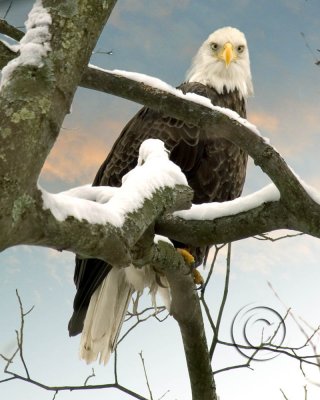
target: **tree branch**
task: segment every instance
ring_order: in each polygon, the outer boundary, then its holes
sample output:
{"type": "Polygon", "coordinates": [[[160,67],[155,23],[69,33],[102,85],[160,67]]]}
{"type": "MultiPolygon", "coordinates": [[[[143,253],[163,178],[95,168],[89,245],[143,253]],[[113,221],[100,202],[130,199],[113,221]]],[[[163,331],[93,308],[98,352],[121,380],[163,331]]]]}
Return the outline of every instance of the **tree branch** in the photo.
{"type": "MultiPolygon", "coordinates": [[[[116,1],[110,0],[102,2],[98,0],[91,0],[91,7],[87,6],[87,0],[79,0],[79,6],[73,10],[77,15],[71,15],[66,11],[61,13],[61,0],[50,1],[44,0],[43,7],[49,6],[50,16],[46,17],[46,25],[39,19],[39,28],[46,33],[37,45],[45,55],[44,48],[49,49],[46,56],[41,56],[41,65],[29,65],[16,58],[14,63],[6,72],[8,80],[2,86],[0,92],[0,111],[1,131],[0,166],[1,214],[1,224],[3,228],[3,235],[9,237],[19,236],[18,224],[14,224],[16,211],[27,210],[35,200],[36,190],[36,184],[42,167],[59,133],[62,122],[69,109],[84,68],[87,64],[99,35],[107,20],[116,1]]],[[[37,24],[33,22],[26,34],[30,33],[30,44],[34,36],[39,42],[39,37],[33,34],[32,30],[38,28],[37,24]]]]}
{"type": "MultiPolygon", "coordinates": [[[[175,215],[166,214],[157,220],[156,228],[156,232],[163,235],[179,241],[188,238],[188,242],[196,246],[202,246],[208,244],[218,244],[230,242],[250,237],[262,232],[267,232],[279,229],[298,229],[288,213],[286,208],[281,202],[270,202],[260,205],[260,206],[238,214],[226,216],[211,220],[194,220],[185,219],[175,215]]],[[[320,238],[320,229],[318,234],[320,238]]]]}
{"type": "Polygon", "coordinates": [[[0,40],[0,69],[1,69],[5,66],[14,58],[18,56],[18,53],[15,52],[8,47],[5,43],[0,40]]]}
{"type": "MultiPolygon", "coordinates": [[[[77,218],[70,216],[64,220],[58,220],[50,210],[43,209],[41,194],[39,193],[27,220],[20,223],[20,233],[24,235],[20,238],[24,244],[33,244],[61,250],[69,250],[83,257],[95,257],[109,262],[114,266],[127,266],[131,261],[131,249],[157,217],[166,210],[181,206],[186,207],[191,204],[192,191],[187,187],[179,186],[173,188],[167,187],[158,189],[135,210],[124,215],[124,221],[119,227],[112,222],[108,223],[87,221],[81,218],[90,218],[80,214],[77,218]],[[181,204],[181,199],[185,200],[181,204]]],[[[86,207],[99,216],[98,220],[103,221],[104,217],[108,218],[112,214],[117,214],[116,201],[110,206],[83,200],[86,207]]],[[[122,202],[119,207],[121,213],[122,202]]],[[[129,192],[124,196],[130,196],[129,192]]]]}
{"type": "Polygon", "coordinates": [[[172,264],[170,259],[181,260],[180,268],[165,269],[165,273],[171,289],[172,299],[170,312],[177,322],[178,322],[182,337],[190,379],[192,392],[192,400],[201,400],[205,399],[212,400],[216,400],[216,391],[211,366],[205,334],[201,309],[199,300],[189,268],[185,263],[180,255],[169,244],[159,241],[158,246],[160,250],[168,254],[171,252],[172,256],[166,257],[168,264],[172,264]]]}
{"type": "Polygon", "coordinates": [[[105,71],[98,69],[88,67],[84,72],[81,82],[81,86],[101,91],[128,99],[148,106],[166,114],[196,125],[205,129],[209,129],[213,126],[219,126],[220,129],[216,129],[215,135],[229,140],[240,147],[246,150],[259,166],[266,172],[276,185],[280,191],[282,196],[294,192],[296,196],[307,195],[295,176],[278,153],[262,138],[243,125],[216,110],[212,110],[202,105],[183,98],[178,97],[173,94],[146,84],[142,84],[138,81],[123,76],[118,72],[105,71]],[[282,174],[285,174],[285,179],[282,179],[282,174]]]}
{"type": "Polygon", "coordinates": [[[23,32],[17,28],[16,28],[8,23],[5,19],[1,19],[0,17],[0,33],[12,38],[17,41],[20,41],[24,35],[24,32],[23,32]]]}
{"type": "Polygon", "coordinates": [[[215,327],[214,337],[211,344],[209,353],[210,359],[212,359],[217,343],[218,343],[219,331],[222,319],[224,309],[228,294],[229,286],[230,273],[231,259],[231,243],[228,243],[227,261],[226,266],[226,272],[224,289],[222,299],[219,310],[215,327]]]}
{"type": "Polygon", "coordinates": [[[182,236],[190,238],[188,242],[203,244],[229,242],[261,233],[284,228],[298,230],[320,238],[320,225],[317,221],[320,213],[320,208],[306,192],[296,177],[278,153],[260,137],[247,128],[236,121],[217,111],[175,96],[174,94],[155,88],[120,75],[92,68],[87,68],[82,76],[80,86],[102,91],[132,100],[159,110],[167,114],[201,126],[205,129],[213,125],[218,126],[222,136],[245,149],[271,178],[280,190],[281,198],[280,202],[265,205],[234,216],[226,217],[204,224],[198,221],[186,222],[181,219],[170,216],[162,218],[157,225],[157,231],[161,234],[183,241],[182,236]],[[200,236],[198,234],[200,225],[200,236]]]}
{"type": "Polygon", "coordinates": [[[202,105],[183,98],[178,97],[173,94],[168,92],[120,75],[121,74],[88,67],[83,73],[80,85],[87,88],[97,90],[118,96],[155,108],[161,112],[201,127],[208,130],[211,126],[219,126],[220,129],[216,129],[215,134],[229,140],[240,147],[246,150],[249,154],[262,169],[273,180],[280,192],[282,200],[287,207],[291,209],[298,207],[302,199],[308,203],[313,203],[294,174],[279,154],[262,138],[243,125],[216,110],[212,110],[202,105]]]}

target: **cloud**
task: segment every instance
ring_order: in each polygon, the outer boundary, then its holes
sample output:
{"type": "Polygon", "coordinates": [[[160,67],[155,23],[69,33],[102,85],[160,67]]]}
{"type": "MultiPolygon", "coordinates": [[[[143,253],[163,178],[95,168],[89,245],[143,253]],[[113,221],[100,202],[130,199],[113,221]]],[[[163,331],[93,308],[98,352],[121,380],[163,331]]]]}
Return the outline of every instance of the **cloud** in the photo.
{"type": "Polygon", "coordinates": [[[257,111],[249,114],[249,121],[257,126],[259,130],[267,132],[275,132],[278,130],[279,126],[279,120],[277,116],[273,115],[270,113],[263,111],[257,111]]]}
{"type": "Polygon", "coordinates": [[[116,136],[120,131],[120,125],[122,128],[122,123],[115,121],[112,122],[100,121],[95,127],[90,129],[90,132],[84,132],[81,130],[70,130],[62,131],[50,154],[45,163],[41,175],[44,180],[51,181],[58,180],[70,183],[80,184],[92,182],[99,167],[106,157],[116,136]]]}
{"type": "Polygon", "coordinates": [[[297,14],[302,11],[301,10],[303,5],[301,1],[302,0],[281,0],[282,3],[284,7],[285,7],[290,11],[296,14],[297,14]]]}
{"type": "Polygon", "coordinates": [[[190,0],[177,0],[173,2],[170,0],[163,0],[160,2],[151,2],[148,0],[143,1],[139,0],[127,0],[118,4],[114,10],[112,14],[111,23],[119,27],[127,27],[127,24],[124,24],[123,15],[126,19],[129,14],[134,15],[139,15],[151,19],[161,20],[170,16],[174,12],[178,10],[184,9],[190,4],[190,0]]]}
{"type": "Polygon", "coordinates": [[[248,113],[248,117],[249,121],[255,124],[260,131],[262,135],[268,137],[271,141],[271,145],[275,146],[280,153],[284,157],[289,164],[294,163],[300,167],[307,158],[310,165],[310,160],[316,159],[319,142],[318,134],[320,122],[320,117],[315,101],[305,102],[301,99],[297,98],[290,98],[289,93],[286,99],[281,98],[281,104],[275,99],[274,104],[266,104],[262,109],[261,105],[248,113]]]}
{"type": "Polygon", "coordinates": [[[41,175],[45,180],[55,180],[57,179],[69,182],[91,182],[95,173],[107,152],[106,146],[100,138],[90,136],[90,134],[86,135],[78,131],[76,132],[69,131],[60,135],[47,160],[43,168],[41,175]]]}
{"type": "MultiPolygon", "coordinates": [[[[252,238],[234,243],[234,255],[233,259],[236,270],[240,273],[246,273],[257,272],[266,276],[272,276],[277,270],[277,275],[286,280],[290,280],[290,272],[299,271],[303,271],[303,268],[307,265],[317,264],[318,255],[319,251],[319,247],[316,240],[306,235],[302,236],[287,238],[275,242],[267,241],[262,241],[252,238]]],[[[274,238],[284,237],[289,234],[291,235],[295,233],[293,231],[279,230],[268,235],[274,238]]]]}

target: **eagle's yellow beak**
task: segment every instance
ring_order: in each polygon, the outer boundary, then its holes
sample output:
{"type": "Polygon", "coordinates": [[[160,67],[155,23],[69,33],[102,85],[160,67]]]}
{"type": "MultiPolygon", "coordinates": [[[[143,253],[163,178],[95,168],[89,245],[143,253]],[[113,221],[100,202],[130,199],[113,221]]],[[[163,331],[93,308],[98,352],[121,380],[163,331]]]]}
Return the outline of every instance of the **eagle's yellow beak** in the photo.
{"type": "Polygon", "coordinates": [[[236,59],[236,54],[234,53],[233,46],[230,42],[228,42],[224,44],[223,49],[221,55],[221,59],[224,60],[226,66],[228,69],[228,67],[233,60],[236,59]]]}

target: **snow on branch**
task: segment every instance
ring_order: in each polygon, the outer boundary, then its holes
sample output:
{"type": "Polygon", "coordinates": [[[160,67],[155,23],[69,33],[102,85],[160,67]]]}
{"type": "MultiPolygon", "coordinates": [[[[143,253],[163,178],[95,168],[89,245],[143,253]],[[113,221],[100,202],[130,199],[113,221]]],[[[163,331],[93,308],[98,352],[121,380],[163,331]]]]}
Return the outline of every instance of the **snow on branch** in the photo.
{"type": "Polygon", "coordinates": [[[43,206],[45,210],[50,209],[51,212],[58,221],[63,221],[71,216],[79,220],[85,220],[93,224],[104,224],[109,223],[116,227],[122,227],[128,214],[136,211],[143,206],[145,199],[150,199],[155,191],[168,187],[173,188],[177,185],[181,185],[188,186],[187,181],[179,167],[169,160],[169,156],[163,142],[157,139],[148,139],[140,145],[138,164],[136,167],[123,177],[121,188],[101,187],[91,187],[87,185],[57,194],[51,194],[40,188],[43,198],[43,206]]]}
{"type": "Polygon", "coordinates": [[[215,219],[239,214],[259,207],[265,203],[274,202],[280,200],[280,195],[279,191],[274,184],[270,184],[258,191],[243,197],[238,198],[233,200],[220,203],[213,203],[193,205],[189,210],[178,211],[174,213],[174,216],[182,218],[186,220],[215,220],[215,219]]]}
{"type": "Polygon", "coordinates": [[[49,27],[52,22],[51,17],[47,10],[42,5],[42,0],[37,0],[34,5],[28,16],[28,19],[25,24],[26,28],[26,33],[20,41],[20,45],[11,49],[16,52],[19,48],[20,53],[19,56],[10,61],[2,70],[2,77],[0,85],[0,89],[4,87],[11,78],[12,74],[17,67],[23,65],[28,65],[40,68],[43,66],[43,59],[51,49],[50,44],[51,35],[49,31],[49,27]]]}
{"type": "MultiPolygon", "coordinates": [[[[111,72],[92,65],[86,69],[82,75],[80,86],[122,97],[156,109],[171,116],[202,127],[204,129],[215,124],[217,137],[221,136],[245,150],[271,179],[280,191],[282,200],[291,211],[304,203],[307,207],[314,207],[313,201],[314,197],[309,195],[307,188],[303,186],[296,176],[290,169],[277,151],[269,144],[268,140],[260,136],[256,128],[246,120],[242,120],[230,110],[220,108],[211,105],[206,98],[191,94],[185,95],[164,82],[145,75],[116,70],[111,72]],[[229,118],[221,118],[226,116],[229,118]]],[[[1,68],[4,64],[9,57],[4,57],[0,62],[1,68]]],[[[16,56],[12,50],[11,58],[16,56]]]]}
{"type": "Polygon", "coordinates": [[[157,110],[165,114],[198,126],[205,130],[215,126],[214,134],[218,137],[223,137],[248,152],[255,162],[271,179],[281,193],[281,200],[291,209],[299,205],[301,198],[312,207],[312,201],[294,174],[276,150],[269,145],[269,141],[261,136],[255,127],[250,124],[245,120],[241,120],[230,110],[218,108],[209,104],[207,99],[190,94],[184,95],[175,89],[157,79],[129,72],[109,71],[96,67],[88,67],[82,76],[81,86],[119,96],[140,103],[157,110]]]}
{"type": "MultiPolygon", "coordinates": [[[[64,221],[68,216],[72,216],[79,221],[84,220],[90,223],[104,225],[110,223],[113,227],[123,229],[128,214],[136,212],[139,216],[146,199],[151,199],[154,193],[159,189],[167,187],[173,188],[177,185],[187,186],[187,182],[179,167],[169,161],[168,154],[162,141],[154,139],[149,139],[141,144],[138,161],[138,165],[124,177],[121,188],[105,187],[94,187],[87,185],[56,194],[50,194],[42,190],[45,209],[49,209],[58,221],[64,221]]],[[[279,190],[274,184],[270,184],[258,191],[238,199],[221,203],[213,203],[194,205],[186,210],[180,207],[172,214],[154,216],[154,221],[157,220],[156,232],[183,242],[187,242],[194,245],[205,245],[248,237],[263,232],[284,228],[298,230],[302,230],[299,222],[290,218],[290,212],[282,201],[279,190]]],[[[314,189],[305,184],[297,175],[292,172],[311,198],[319,205],[320,194],[314,189]]],[[[319,235],[318,231],[311,234],[319,235]]],[[[166,211],[174,211],[167,208],[166,211]]]]}
{"type": "Polygon", "coordinates": [[[92,201],[99,203],[106,203],[110,200],[112,196],[114,196],[119,189],[118,187],[104,186],[92,186],[91,184],[81,185],[83,186],[76,187],[59,193],[64,196],[76,197],[74,198],[84,199],[92,201]]]}
{"type": "MultiPolygon", "coordinates": [[[[281,195],[281,200],[265,203],[258,207],[229,217],[223,217],[210,221],[199,221],[203,230],[203,236],[200,240],[193,235],[194,231],[198,229],[198,221],[185,221],[180,217],[166,216],[160,217],[157,221],[158,232],[170,237],[183,239],[181,235],[197,243],[219,242],[218,235],[222,241],[237,240],[259,232],[283,228],[299,230],[320,238],[320,225],[315,222],[315,216],[320,214],[319,209],[319,195],[300,181],[276,150],[252,128],[251,129],[244,123],[223,113],[218,109],[207,103],[202,103],[203,98],[191,99],[181,93],[177,94],[176,89],[142,75],[126,72],[121,73],[117,71],[111,72],[94,67],[87,67],[81,77],[80,86],[122,97],[126,99],[140,103],[178,119],[197,125],[203,129],[207,129],[214,124],[216,137],[223,137],[245,150],[271,179],[278,189],[281,195]],[[216,233],[210,238],[205,234],[205,230],[216,233]]],[[[108,201],[111,193],[85,193],[81,190],[82,195],[74,193],[74,198],[81,197],[85,200],[93,202],[108,201]]],[[[0,67],[4,66],[8,59],[16,57],[16,53],[6,47],[5,57],[0,58],[0,67]]]]}
{"type": "MultiPolygon", "coordinates": [[[[177,89],[165,82],[155,77],[140,73],[115,69],[116,70],[109,70],[103,69],[92,64],[88,64],[90,68],[118,76],[127,78],[151,87],[155,89],[164,91],[169,93],[175,96],[206,107],[210,109],[221,113],[227,116],[231,119],[248,128],[254,133],[259,136],[261,136],[259,131],[257,127],[244,118],[240,117],[238,113],[230,109],[218,106],[213,105],[210,100],[206,97],[193,93],[188,93],[184,94],[180,89],[177,89]]],[[[268,142],[268,138],[264,140],[268,142]]]]}
{"type": "Polygon", "coordinates": [[[118,188],[84,186],[56,194],[51,194],[40,188],[37,190],[35,206],[37,210],[29,215],[28,226],[36,227],[28,234],[27,241],[23,239],[19,243],[30,244],[36,244],[60,250],[68,250],[87,258],[92,257],[107,261],[112,265],[122,267],[129,265],[135,257],[134,248],[144,235],[149,236],[154,234],[153,227],[156,220],[165,212],[172,212],[190,207],[193,193],[187,184],[187,180],[179,167],[169,160],[168,153],[162,141],[155,139],[147,139],[140,147],[138,165],[122,178],[122,186],[118,188]]]}

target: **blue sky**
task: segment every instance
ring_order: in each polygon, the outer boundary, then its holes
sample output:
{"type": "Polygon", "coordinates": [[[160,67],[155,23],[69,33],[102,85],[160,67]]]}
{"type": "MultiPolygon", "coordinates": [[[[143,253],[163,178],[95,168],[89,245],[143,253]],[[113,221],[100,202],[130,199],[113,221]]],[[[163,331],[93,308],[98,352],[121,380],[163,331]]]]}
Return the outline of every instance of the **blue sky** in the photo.
{"type": "MultiPolygon", "coordinates": [[[[205,38],[217,28],[227,25],[236,26],[246,34],[249,45],[255,96],[248,101],[248,119],[257,125],[287,161],[304,180],[320,189],[320,181],[318,172],[320,69],[314,63],[320,43],[320,4],[318,0],[175,0],[119,0],[117,5],[98,43],[96,50],[113,51],[113,55],[93,54],[91,62],[101,67],[137,71],[158,77],[173,85],[181,83],[196,51],[205,38]],[[300,32],[303,32],[312,51],[307,48],[300,32]]],[[[21,246],[4,251],[0,256],[0,352],[7,354],[14,348],[15,331],[19,326],[19,310],[15,295],[15,288],[19,290],[26,308],[35,305],[35,309],[27,319],[25,330],[25,354],[32,376],[40,381],[54,385],[81,384],[91,372],[91,366],[86,366],[78,357],[79,338],[69,339],[67,332],[67,323],[71,313],[74,290],[72,279],[73,271],[73,255],[39,248],[21,246]]],[[[223,339],[230,339],[229,329],[232,319],[241,308],[249,303],[273,307],[281,313],[286,311],[267,285],[269,280],[284,302],[313,326],[319,326],[319,278],[320,245],[318,240],[304,236],[272,243],[250,239],[235,243],[233,247],[230,292],[222,325],[223,339]]],[[[41,183],[47,190],[56,191],[92,181],[97,169],[124,125],[139,107],[133,103],[104,94],[79,88],[72,107],[72,114],[66,118],[61,134],[45,165],[41,178],[41,183]]],[[[168,390],[165,400],[188,400],[190,395],[180,336],[176,324],[170,319],[163,323],[149,321],[137,329],[119,348],[119,377],[121,383],[146,395],[147,391],[138,352],[143,351],[155,397],[158,398],[168,390]]],[[[297,363],[281,356],[272,361],[253,364],[254,371],[246,369],[216,375],[217,387],[222,400],[283,399],[280,387],[290,400],[304,399],[303,385],[307,384],[309,400],[320,398],[320,388],[304,380],[297,363]]],[[[50,394],[22,383],[8,383],[0,385],[0,397],[10,400],[49,399],[50,394]]],[[[208,294],[208,301],[214,313],[219,303],[222,290],[226,255],[222,251],[208,294]]],[[[7,20],[17,26],[22,26],[33,1],[15,1],[7,20]]],[[[236,352],[220,347],[215,357],[213,369],[244,362],[236,352]]],[[[268,178],[250,163],[245,193],[258,189],[268,182],[268,178]]],[[[97,376],[91,383],[106,383],[112,379],[112,363],[106,367],[94,366],[97,376]]],[[[287,344],[301,344],[303,340],[296,326],[288,321],[287,344]]],[[[90,398],[129,399],[126,395],[116,392],[90,392],[90,398]]],[[[57,399],[83,399],[88,397],[88,393],[61,393],[57,399]]],[[[308,370],[310,379],[320,382],[319,373],[308,370]]],[[[0,16],[4,14],[9,1],[0,1],[0,16]]],[[[19,363],[14,368],[21,370],[19,363]]]]}

